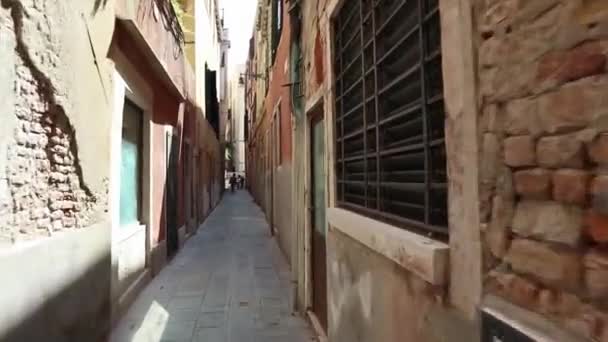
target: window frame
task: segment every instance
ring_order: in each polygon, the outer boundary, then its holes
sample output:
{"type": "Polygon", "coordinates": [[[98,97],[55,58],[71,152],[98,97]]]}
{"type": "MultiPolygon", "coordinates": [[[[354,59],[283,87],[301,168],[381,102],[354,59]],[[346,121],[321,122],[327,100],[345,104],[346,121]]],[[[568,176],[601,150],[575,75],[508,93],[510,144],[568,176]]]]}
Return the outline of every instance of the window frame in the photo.
{"type": "Polygon", "coordinates": [[[336,203],[339,207],[404,228],[412,230],[442,239],[449,235],[447,213],[447,158],[445,150],[445,110],[443,106],[443,93],[432,99],[427,95],[431,71],[437,73],[436,69],[432,70],[426,65],[439,60],[439,85],[443,85],[441,65],[441,41],[433,48],[437,50],[430,51],[428,32],[441,31],[438,4],[436,0],[433,8],[426,8],[431,0],[395,1],[397,8],[381,23],[377,22],[381,5],[374,2],[370,5],[362,0],[353,0],[345,3],[331,20],[331,29],[333,40],[333,55],[335,87],[333,102],[336,113],[333,124],[334,134],[333,142],[336,153],[334,164],[336,181],[336,203]],[[383,149],[383,140],[384,130],[382,122],[391,118],[381,118],[381,92],[391,88],[391,83],[399,83],[398,78],[403,76],[406,72],[394,79],[388,79],[382,88],[379,83],[380,65],[397,49],[385,48],[382,58],[378,57],[380,44],[383,40],[381,31],[392,25],[388,22],[394,20],[392,26],[399,25],[402,19],[397,13],[413,3],[417,6],[413,15],[415,22],[407,37],[399,38],[397,45],[403,45],[411,38],[416,42],[419,56],[417,69],[412,68],[411,75],[406,75],[402,80],[418,75],[420,96],[417,98],[419,115],[413,117],[422,121],[422,140],[424,166],[423,199],[422,211],[424,216],[422,220],[387,212],[383,209],[383,202],[388,201],[382,194],[384,187],[399,186],[403,189],[407,184],[390,183],[383,179],[382,163],[383,149]],[[357,183],[363,183],[364,205],[359,205],[346,200],[346,188],[350,181],[346,177],[347,157],[343,148],[351,133],[355,136],[358,130],[363,138],[363,148],[358,152],[362,154],[364,180],[357,183]],[[344,111],[343,103],[348,91],[361,87],[362,99],[353,108],[360,108],[363,125],[348,134],[344,134],[344,124],[349,113],[344,111]],[[341,65],[346,49],[350,43],[360,41],[358,47],[360,51],[348,64],[348,68],[361,64],[361,75],[347,87],[343,86],[344,77],[348,75],[345,65],[341,65]],[[434,128],[441,131],[440,138],[431,140],[432,128],[429,108],[438,102],[444,119],[434,128]],[[351,34],[350,40],[344,38],[345,29],[340,22],[343,11],[353,10],[344,21],[347,25],[352,18],[359,17],[357,31],[351,34]],[[443,158],[439,162],[440,166],[434,167],[431,155],[433,149],[443,150],[443,158]],[[440,209],[434,208],[432,191],[444,191],[440,209]],[[434,210],[441,210],[445,220],[438,225],[430,219],[434,210]],[[368,144],[370,131],[375,131],[375,151],[370,153],[368,144]],[[375,180],[369,177],[369,161],[375,161],[375,180]],[[441,183],[431,180],[433,171],[445,177],[441,183]],[[366,55],[368,47],[372,49],[371,67],[367,66],[366,55]],[[373,75],[372,94],[367,94],[368,88],[367,78],[373,75]],[[375,197],[375,208],[367,207],[371,196],[375,197]],[[365,25],[371,23],[371,38],[365,38],[370,32],[365,31],[365,25]],[[375,187],[375,196],[368,194],[370,187],[375,187]],[[430,26],[431,20],[436,20],[438,28],[430,26]],[[368,111],[368,105],[371,101],[373,110],[368,111]],[[368,12],[363,11],[365,6],[372,9],[368,12]],[[435,185],[441,189],[437,190],[433,189],[435,185]],[[372,114],[370,119],[368,112],[372,114]]]}
{"type": "Polygon", "coordinates": [[[283,0],[272,0],[271,12],[272,10],[271,29],[271,40],[271,65],[273,65],[276,58],[277,53],[282,33],[283,25],[283,0]]]}
{"type": "MultiPolygon", "coordinates": [[[[126,223],[119,222],[119,226],[124,227],[131,227],[133,224],[140,225],[145,221],[144,212],[144,188],[145,184],[144,169],[144,160],[145,148],[144,143],[145,123],[145,114],[144,109],[139,106],[127,97],[124,98],[122,127],[121,142],[125,139],[124,132],[124,123],[127,112],[126,108],[129,107],[133,109],[138,115],[137,121],[138,129],[138,134],[136,138],[136,143],[138,152],[137,159],[137,167],[136,171],[137,185],[137,218],[136,222],[126,223]]],[[[122,188],[122,173],[121,175],[121,190],[122,188]]]]}

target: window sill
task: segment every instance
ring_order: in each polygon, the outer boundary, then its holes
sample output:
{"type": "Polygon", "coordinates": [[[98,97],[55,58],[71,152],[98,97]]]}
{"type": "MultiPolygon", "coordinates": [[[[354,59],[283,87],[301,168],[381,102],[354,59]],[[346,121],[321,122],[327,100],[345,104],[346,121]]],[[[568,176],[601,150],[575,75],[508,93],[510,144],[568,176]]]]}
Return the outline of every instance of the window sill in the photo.
{"type": "Polygon", "coordinates": [[[142,230],[145,231],[146,225],[139,223],[139,224],[136,223],[128,225],[120,226],[116,229],[118,230],[112,233],[113,239],[112,239],[114,243],[121,243],[129,239],[133,236],[141,232],[142,230]]]}
{"type": "Polygon", "coordinates": [[[443,285],[447,283],[447,278],[449,262],[449,246],[444,243],[430,239],[400,228],[339,208],[328,208],[328,221],[330,226],[363,244],[374,251],[392,260],[405,269],[415,274],[433,285],[443,285]]]}

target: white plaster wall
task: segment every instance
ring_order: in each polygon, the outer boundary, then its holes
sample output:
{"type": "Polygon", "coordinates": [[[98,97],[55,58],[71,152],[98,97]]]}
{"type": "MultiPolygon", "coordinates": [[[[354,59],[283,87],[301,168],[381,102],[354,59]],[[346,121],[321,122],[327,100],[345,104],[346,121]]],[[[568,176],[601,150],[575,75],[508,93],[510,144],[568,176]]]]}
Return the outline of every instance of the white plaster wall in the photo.
{"type": "Polygon", "coordinates": [[[114,258],[116,258],[117,271],[116,273],[118,281],[116,291],[118,295],[122,295],[128,288],[146,268],[146,246],[145,242],[146,236],[146,229],[137,227],[131,230],[131,235],[112,245],[112,253],[114,258]]]}
{"type": "MultiPolygon", "coordinates": [[[[110,324],[110,283],[111,273],[110,250],[110,224],[107,212],[110,150],[110,132],[112,101],[112,69],[106,57],[114,26],[113,6],[94,8],[94,1],[79,1],[24,0],[20,1],[3,1],[0,11],[0,102],[3,107],[0,118],[0,203],[10,197],[6,187],[7,145],[14,143],[15,103],[23,94],[17,91],[15,85],[17,60],[28,60],[27,68],[50,86],[47,91],[52,103],[61,108],[74,131],[78,164],[82,172],[82,183],[98,198],[91,217],[91,224],[77,230],[54,232],[39,236],[33,241],[18,241],[5,245],[0,242],[0,269],[2,273],[0,304],[0,341],[100,341],[110,324]],[[18,52],[15,48],[17,38],[23,46],[18,52]]],[[[11,223],[1,221],[4,216],[0,209],[0,225],[10,227],[11,223]]]]}
{"type": "Polygon", "coordinates": [[[109,328],[110,320],[109,304],[111,268],[109,222],[98,224],[85,230],[58,234],[50,238],[22,244],[11,249],[0,251],[0,269],[4,275],[13,275],[2,277],[2,296],[0,296],[0,305],[3,309],[0,321],[0,340],[8,342],[13,341],[94,341],[99,339],[102,332],[109,328]]]}
{"type": "Polygon", "coordinates": [[[274,206],[275,204],[274,217],[275,225],[277,229],[278,241],[281,249],[287,258],[290,265],[293,263],[292,244],[296,243],[295,238],[295,228],[291,220],[292,212],[292,198],[291,194],[292,190],[291,181],[292,168],[291,164],[285,163],[276,170],[274,176],[275,185],[274,190],[274,206]]]}
{"type": "Polygon", "coordinates": [[[245,86],[239,84],[239,79],[241,74],[245,73],[246,69],[244,64],[234,66],[236,67],[232,70],[230,78],[230,105],[232,112],[233,145],[234,147],[234,163],[237,172],[245,172],[245,119],[245,86]]]}
{"type": "Polygon", "coordinates": [[[207,1],[195,1],[195,40],[196,38],[195,53],[196,63],[197,67],[195,71],[196,79],[196,85],[197,103],[205,104],[205,86],[204,82],[205,76],[205,62],[209,69],[219,71],[220,46],[217,32],[215,11],[216,1],[211,1],[211,11],[208,11],[205,2],[207,1]]]}

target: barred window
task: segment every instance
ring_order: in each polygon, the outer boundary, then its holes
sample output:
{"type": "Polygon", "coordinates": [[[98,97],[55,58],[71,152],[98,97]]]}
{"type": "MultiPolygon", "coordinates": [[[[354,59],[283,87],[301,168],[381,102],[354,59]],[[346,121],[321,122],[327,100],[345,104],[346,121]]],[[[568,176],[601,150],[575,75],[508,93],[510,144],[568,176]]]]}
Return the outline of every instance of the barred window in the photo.
{"type": "Polygon", "coordinates": [[[336,91],[335,110],[337,196],[338,206],[398,225],[440,237],[447,235],[447,192],[446,157],[444,137],[444,121],[443,86],[441,61],[440,23],[438,0],[351,0],[344,3],[333,23],[335,36],[334,53],[335,87],[336,91]]]}

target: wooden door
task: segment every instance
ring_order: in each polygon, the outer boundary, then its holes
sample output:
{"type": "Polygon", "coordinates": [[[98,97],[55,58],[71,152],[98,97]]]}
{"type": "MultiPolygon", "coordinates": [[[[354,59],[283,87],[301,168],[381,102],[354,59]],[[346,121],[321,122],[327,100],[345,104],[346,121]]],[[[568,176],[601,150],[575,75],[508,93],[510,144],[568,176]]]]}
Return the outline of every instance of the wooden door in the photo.
{"type": "Polygon", "coordinates": [[[325,165],[325,154],[324,121],[322,115],[312,120],[311,125],[311,201],[310,206],[311,210],[312,246],[312,283],[313,287],[312,296],[313,311],[319,320],[324,329],[327,330],[327,312],[326,249],[326,227],[325,212],[326,208],[325,197],[326,188],[325,165]]]}

